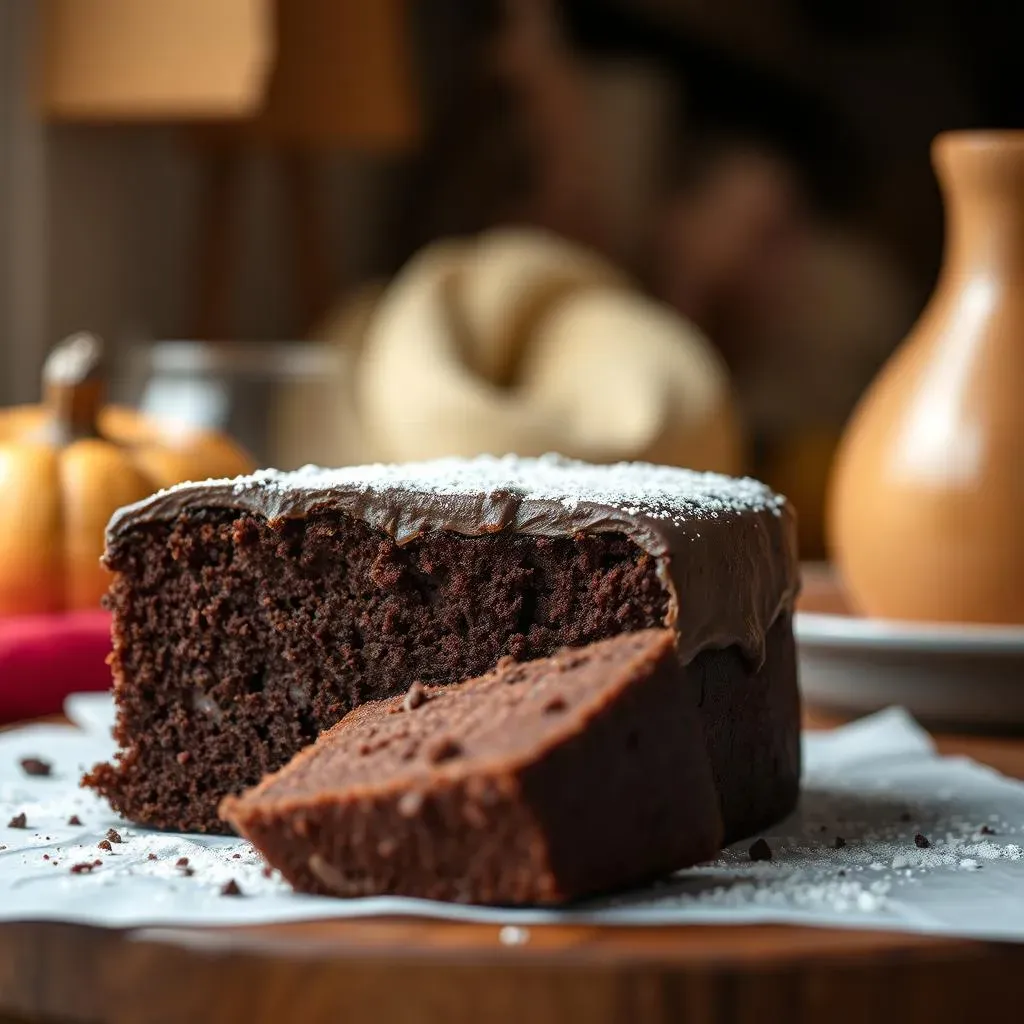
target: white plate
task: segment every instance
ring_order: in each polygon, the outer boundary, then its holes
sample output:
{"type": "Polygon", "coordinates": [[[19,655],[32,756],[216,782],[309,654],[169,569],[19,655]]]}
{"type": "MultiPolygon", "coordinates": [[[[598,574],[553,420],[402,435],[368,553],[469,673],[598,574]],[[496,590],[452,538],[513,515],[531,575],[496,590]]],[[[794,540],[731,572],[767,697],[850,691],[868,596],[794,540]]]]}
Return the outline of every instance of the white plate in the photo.
{"type": "Polygon", "coordinates": [[[957,624],[932,624],[869,619],[846,612],[836,585],[819,571],[805,573],[805,592],[795,622],[803,694],[810,706],[859,715],[898,703],[924,722],[964,728],[1017,729],[1024,727],[1024,627],[957,624]]]}

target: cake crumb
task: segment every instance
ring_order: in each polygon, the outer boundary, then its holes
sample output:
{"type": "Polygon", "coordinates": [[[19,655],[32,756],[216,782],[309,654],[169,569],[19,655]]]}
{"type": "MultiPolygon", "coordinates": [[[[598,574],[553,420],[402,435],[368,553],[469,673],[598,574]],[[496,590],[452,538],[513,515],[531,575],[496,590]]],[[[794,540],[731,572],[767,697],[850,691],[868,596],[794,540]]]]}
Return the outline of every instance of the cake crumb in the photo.
{"type": "Polygon", "coordinates": [[[112,843],[122,843],[123,841],[121,835],[114,829],[112,828],[107,831],[105,839],[112,843]]]}
{"type": "Polygon", "coordinates": [[[8,828],[23,829],[27,829],[27,818],[25,812],[20,812],[11,818],[8,823],[8,828]]]}
{"type": "Polygon", "coordinates": [[[234,879],[230,879],[220,888],[220,895],[225,896],[243,896],[244,894],[240,887],[234,879]]]}
{"type": "Polygon", "coordinates": [[[996,831],[987,824],[983,824],[978,830],[980,834],[985,835],[997,835],[996,831]]]}
{"type": "Polygon", "coordinates": [[[834,849],[843,849],[846,845],[846,840],[840,836],[836,836],[834,842],[834,849]]]}
{"type": "Polygon", "coordinates": [[[97,868],[102,866],[102,861],[98,859],[91,862],[81,862],[74,864],[69,868],[69,872],[73,874],[81,874],[90,873],[97,868]]]}
{"type": "Polygon", "coordinates": [[[180,868],[184,868],[189,866],[189,857],[183,856],[179,857],[175,863],[175,867],[180,868]]]}
{"type": "Polygon", "coordinates": [[[69,817],[67,824],[70,826],[80,826],[83,824],[80,818],[77,814],[74,814],[69,817]]]}
{"type": "Polygon", "coordinates": [[[20,760],[19,764],[22,770],[26,775],[36,777],[49,777],[52,773],[52,763],[36,757],[27,757],[20,760]]]}
{"type": "Polygon", "coordinates": [[[236,852],[232,855],[232,859],[239,859],[241,858],[241,854],[236,852]]]}
{"type": "Polygon", "coordinates": [[[921,833],[919,832],[915,834],[914,839],[915,844],[918,848],[923,849],[929,848],[932,845],[929,839],[921,833]]]}
{"type": "Polygon", "coordinates": [[[402,702],[403,711],[410,712],[423,705],[428,700],[428,696],[422,682],[418,681],[414,681],[410,686],[402,702]]]}
{"type": "Polygon", "coordinates": [[[755,862],[762,861],[768,861],[772,859],[773,853],[769,844],[764,838],[759,838],[749,847],[749,854],[750,860],[755,862]]]}
{"type": "Polygon", "coordinates": [[[457,740],[449,736],[441,736],[427,747],[426,754],[429,761],[436,764],[451,760],[462,755],[463,749],[457,740]]]}
{"type": "Polygon", "coordinates": [[[109,852],[113,849],[112,848],[110,841],[106,839],[103,839],[97,844],[99,848],[109,852]]]}
{"type": "Polygon", "coordinates": [[[155,861],[158,859],[156,854],[152,852],[150,852],[147,857],[148,862],[149,861],[155,861]]]}

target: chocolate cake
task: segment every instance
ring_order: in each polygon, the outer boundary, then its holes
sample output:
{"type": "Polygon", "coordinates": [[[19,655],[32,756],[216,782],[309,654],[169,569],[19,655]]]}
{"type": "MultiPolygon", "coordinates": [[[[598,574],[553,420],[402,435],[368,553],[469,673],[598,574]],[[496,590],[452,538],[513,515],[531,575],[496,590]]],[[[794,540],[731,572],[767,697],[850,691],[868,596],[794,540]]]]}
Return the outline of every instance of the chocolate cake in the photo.
{"type": "Polygon", "coordinates": [[[406,695],[360,706],[282,769],[242,796],[225,798],[220,812],[298,891],[350,897],[389,894],[472,903],[557,903],[646,881],[715,856],[722,839],[721,819],[696,708],[680,679],[671,630],[631,633],[527,663],[505,662],[489,675],[456,685],[423,688],[417,681],[406,695]]]}
{"type": "Polygon", "coordinates": [[[521,459],[509,457],[282,473],[267,471],[237,479],[180,485],[118,512],[108,526],[106,562],[114,574],[110,597],[119,754],[112,764],[97,766],[85,780],[131,820],[157,828],[224,831],[216,810],[221,797],[244,790],[283,765],[354,706],[404,693],[414,680],[434,686],[484,674],[506,655],[523,662],[627,632],[667,626],[674,632],[679,684],[698,708],[728,841],[749,834],[788,812],[796,801],[799,773],[799,714],[791,618],[798,582],[793,516],[785,500],[757,482],[640,464],[597,467],[553,457],[521,459]]]}

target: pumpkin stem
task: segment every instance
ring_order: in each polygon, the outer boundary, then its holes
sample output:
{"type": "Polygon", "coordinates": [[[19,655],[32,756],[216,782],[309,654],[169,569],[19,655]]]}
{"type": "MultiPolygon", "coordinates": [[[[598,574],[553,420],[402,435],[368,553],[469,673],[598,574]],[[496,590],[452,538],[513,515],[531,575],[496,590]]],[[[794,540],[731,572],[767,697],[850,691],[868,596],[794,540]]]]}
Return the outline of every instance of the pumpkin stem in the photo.
{"type": "Polygon", "coordinates": [[[98,416],[105,399],[105,383],[103,371],[103,343],[96,335],[84,331],[70,336],[56,345],[46,359],[43,369],[44,401],[50,414],[48,427],[53,440],[59,444],[67,444],[74,440],[98,436],[98,416]]]}

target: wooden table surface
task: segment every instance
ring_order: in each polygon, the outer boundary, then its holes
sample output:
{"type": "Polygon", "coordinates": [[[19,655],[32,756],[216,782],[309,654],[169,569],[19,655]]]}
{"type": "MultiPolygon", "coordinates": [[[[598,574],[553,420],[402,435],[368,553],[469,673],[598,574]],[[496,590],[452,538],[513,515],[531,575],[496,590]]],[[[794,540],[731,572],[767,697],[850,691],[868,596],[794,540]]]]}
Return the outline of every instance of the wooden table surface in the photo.
{"type": "MultiPolygon", "coordinates": [[[[1024,946],[943,940],[896,934],[774,926],[621,928],[549,926],[530,928],[522,945],[503,944],[498,927],[397,918],[240,928],[115,931],[56,924],[0,925],[0,1024],[10,1021],[201,1022],[212,1024],[342,1021],[358,1024],[515,1022],[519,1024],[692,1021],[752,1024],[882,1021],[929,1024],[973,1019],[983,1010],[1019,1006],[1024,946]]],[[[1024,777],[1024,739],[939,736],[942,751],[967,754],[1014,776],[1024,777]]]]}

